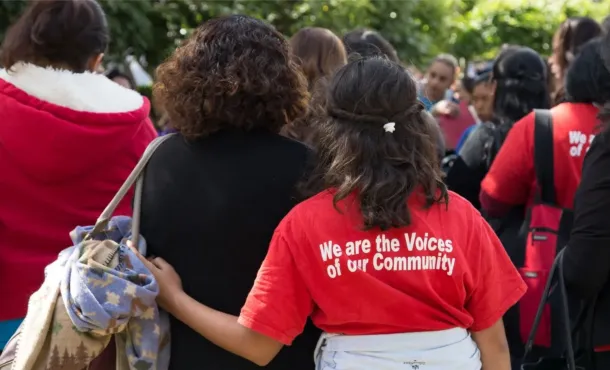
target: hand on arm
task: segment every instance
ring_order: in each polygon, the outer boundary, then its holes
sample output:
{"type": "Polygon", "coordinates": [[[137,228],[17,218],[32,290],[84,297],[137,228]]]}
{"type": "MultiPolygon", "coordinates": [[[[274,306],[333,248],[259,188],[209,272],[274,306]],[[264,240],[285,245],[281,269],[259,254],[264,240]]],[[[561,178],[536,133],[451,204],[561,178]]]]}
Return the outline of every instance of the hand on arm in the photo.
{"type": "Polygon", "coordinates": [[[458,105],[451,101],[447,100],[443,100],[436,103],[432,108],[430,112],[433,116],[442,115],[447,115],[452,117],[456,117],[460,114],[460,109],[458,105]]]}
{"type": "Polygon", "coordinates": [[[215,310],[200,303],[189,296],[183,291],[180,278],[172,267],[167,262],[160,258],[156,258],[150,261],[139,255],[141,259],[153,274],[158,283],[160,291],[157,301],[159,305],[169,313],[212,342],[226,350],[255,363],[260,366],[265,366],[273,359],[282,348],[283,344],[267,336],[258,333],[238,323],[238,317],[215,310]]]}

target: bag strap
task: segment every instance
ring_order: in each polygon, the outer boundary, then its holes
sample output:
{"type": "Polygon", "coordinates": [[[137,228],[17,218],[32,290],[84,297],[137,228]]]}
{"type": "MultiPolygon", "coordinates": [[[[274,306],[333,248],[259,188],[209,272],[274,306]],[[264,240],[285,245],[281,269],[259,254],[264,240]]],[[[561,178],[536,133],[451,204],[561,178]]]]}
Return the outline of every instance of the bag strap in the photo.
{"type": "Polygon", "coordinates": [[[545,307],[549,300],[552,291],[555,275],[557,276],[557,284],[559,284],[562,313],[562,328],[565,339],[568,370],[576,370],[575,357],[572,338],[573,334],[570,326],[569,309],[567,297],[567,291],[564,278],[563,263],[565,248],[563,248],[558,254],[551,268],[548,279],[546,283],[541,302],[538,307],[534,321],[526,343],[523,358],[525,360],[532,349],[537,331],[538,330],[545,307]]]}
{"type": "MultiPolygon", "coordinates": [[[[149,160],[160,145],[176,134],[168,134],[157,138],[150,143],[146,149],[138,162],[126,180],[98,218],[92,230],[89,234],[86,239],[88,239],[101,232],[106,228],[108,222],[116,211],[116,209],[125,196],[135,184],[135,190],[133,206],[132,225],[132,242],[134,246],[139,246],[140,228],[141,213],[144,176],[144,172],[149,160]]],[[[139,251],[145,256],[146,251],[139,251]]]]}
{"type": "Polygon", "coordinates": [[[534,140],[534,159],[536,178],[538,189],[536,196],[538,201],[543,203],[556,205],[556,193],[554,183],[554,161],[553,138],[552,116],[550,110],[544,109],[537,109],[533,111],[535,115],[534,140]]]}

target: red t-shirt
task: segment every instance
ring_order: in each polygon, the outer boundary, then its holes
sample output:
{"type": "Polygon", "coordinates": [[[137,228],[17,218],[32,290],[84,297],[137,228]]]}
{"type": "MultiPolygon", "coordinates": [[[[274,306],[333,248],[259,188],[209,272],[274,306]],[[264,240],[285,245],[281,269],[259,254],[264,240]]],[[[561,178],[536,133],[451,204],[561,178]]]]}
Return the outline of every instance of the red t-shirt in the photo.
{"type": "Polygon", "coordinates": [[[430,331],[461,327],[476,331],[488,328],[500,319],[507,309],[517,302],[527,288],[494,233],[476,210],[460,196],[450,192],[449,206],[435,205],[425,211],[423,196],[414,195],[408,202],[413,222],[412,226],[384,231],[376,230],[362,231],[362,215],[353,196],[338,203],[341,213],[333,207],[333,192],[325,191],[295,207],[278,226],[265,259],[239,318],[240,324],[288,345],[302,330],[309,315],[315,325],[326,332],[357,335],[430,331]]]}
{"type": "MultiPolygon", "coordinates": [[[[554,179],[558,206],[565,208],[573,208],[574,197],[581,178],[581,174],[584,157],[594,137],[599,121],[597,117],[598,109],[591,104],[575,103],[563,103],[551,109],[553,123],[554,179]]],[[[481,191],[490,197],[505,204],[512,205],[529,205],[533,199],[536,181],[534,165],[534,113],[532,112],[518,122],[514,124],[481,185],[481,191]]]]}
{"type": "Polygon", "coordinates": [[[476,123],[474,118],[468,108],[468,104],[465,102],[459,102],[460,113],[457,117],[453,117],[446,115],[441,115],[437,117],[437,120],[440,128],[444,136],[445,144],[446,148],[451,150],[455,149],[464,131],[469,127],[476,123]]]}

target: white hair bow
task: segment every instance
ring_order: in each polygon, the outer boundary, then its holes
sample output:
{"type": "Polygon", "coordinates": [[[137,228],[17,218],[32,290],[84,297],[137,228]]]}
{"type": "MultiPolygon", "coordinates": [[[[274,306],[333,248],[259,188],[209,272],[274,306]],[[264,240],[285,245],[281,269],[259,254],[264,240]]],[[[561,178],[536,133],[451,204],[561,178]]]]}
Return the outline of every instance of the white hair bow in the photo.
{"type": "Polygon", "coordinates": [[[393,133],[395,130],[395,122],[389,122],[385,124],[384,123],[383,127],[385,131],[386,132],[393,133]]]}

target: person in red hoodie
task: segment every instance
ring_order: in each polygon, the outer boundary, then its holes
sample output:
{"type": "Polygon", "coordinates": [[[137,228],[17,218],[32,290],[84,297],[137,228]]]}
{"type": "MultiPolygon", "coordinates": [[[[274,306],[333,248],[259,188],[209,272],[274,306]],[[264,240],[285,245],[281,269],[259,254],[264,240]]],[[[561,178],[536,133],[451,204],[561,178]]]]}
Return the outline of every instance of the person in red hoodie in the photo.
{"type": "MultiPolygon", "coordinates": [[[[123,87],[96,72],[109,41],[109,33],[103,9],[93,0],[34,0],[7,32],[0,56],[0,132],[0,265],[0,351],[26,313],[29,296],[42,284],[44,267],[56,259],[59,252],[71,244],[69,233],[76,225],[92,225],[127,177],[150,141],[157,135],[149,119],[150,103],[138,93],[123,87]]],[[[118,214],[130,215],[130,197],[118,207],[118,214]]]]}

